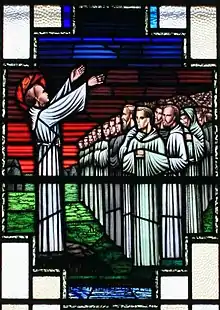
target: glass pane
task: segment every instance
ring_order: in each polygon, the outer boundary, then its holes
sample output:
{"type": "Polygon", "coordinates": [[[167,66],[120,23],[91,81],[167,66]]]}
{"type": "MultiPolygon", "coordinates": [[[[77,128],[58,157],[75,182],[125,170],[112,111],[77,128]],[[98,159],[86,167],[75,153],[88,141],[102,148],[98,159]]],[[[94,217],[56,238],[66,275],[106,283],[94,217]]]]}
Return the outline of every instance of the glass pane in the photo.
{"type": "Polygon", "coordinates": [[[160,9],[160,28],[186,28],[186,7],[176,6],[161,6],[160,9]]]}
{"type": "Polygon", "coordinates": [[[207,244],[205,243],[197,244],[196,243],[192,245],[192,299],[218,299],[219,297],[219,244],[207,244]]]}
{"type": "Polygon", "coordinates": [[[60,298],[61,286],[60,288],[61,281],[60,277],[52,277],[44,276],[38,277],[40,276],[34,276],[33,279],[33,298],[36,299],[58,299],[60,298]]]}
{"type": "Polygon", "coordinates": [[[191,28],[191,57],[194,59],[216,59],[217,55],[216,42],[217,31],[216,24],[216,7],[207,7],[203,6],[199,7],[196,7],[191,7],[191,18],[190,22],[191,28]]]}
{"type": "Polygon", "coordinates": [[[161,296],[160,294],[161,299],[180,299],[178,300],[184,299],[188,299],[188,277],[186,276],[163,276],[159,278],[161,282],[160,284],[161,292],[161,296]]]}
{"type": "Polygon", "coordinates": [[[148,7],[150,8],[150,27],[153,28],[157,28],[158,20],[158,7],[156,6],[152,6],[148,7]]]}
{"type": "Polygon", "coordinates": [[[28,243],[10,243],[4,242],[6,243],[2,243],[2,298],[7,298],[11,299],[18,298],[22,299],[29,298],[29,248],[28,243]]]}
{"type": "Polygon", "coordinates": [[[9,6],[4,6],[3,34],[4,38],[3,51],[3,58],[8,59],[25,59],[29,58],[30,54],[30,11],[29,6],[17,6],[11,5],[9,6]]]}
{"type": "Polygon", "coordinates": [[[61,27],[61,6],[57,5],[35,5],[34,8],[34,27],[61,27]]]}

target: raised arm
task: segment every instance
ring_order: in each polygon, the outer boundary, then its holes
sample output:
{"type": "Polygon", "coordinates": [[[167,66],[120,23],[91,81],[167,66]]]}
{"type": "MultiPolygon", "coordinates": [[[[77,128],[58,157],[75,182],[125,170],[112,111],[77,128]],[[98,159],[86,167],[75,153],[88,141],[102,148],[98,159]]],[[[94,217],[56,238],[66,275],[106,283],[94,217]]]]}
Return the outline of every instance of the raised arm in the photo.
{"type": "Polygon", "coordinates": [[[86,83],[84,83],[84,84],[75,90],[57,100],[50,105],[40,113],[40,119],[43,121],[50,127],[54,125],[69,115],[74,112],[79,112],[83,110],[85,106],[86,96],[86,83]]]}
{"type": "Polygon", "coordinates": [[[85,71],[85,67],[83,66],[78,67],[80,68],[73,69],[71,73],[69,78],[66,81],[59,91],[51,101],[51,104],[58,100],[64,96],[70,93],[72,89],[72,83],[78,79],[85,71]]]}

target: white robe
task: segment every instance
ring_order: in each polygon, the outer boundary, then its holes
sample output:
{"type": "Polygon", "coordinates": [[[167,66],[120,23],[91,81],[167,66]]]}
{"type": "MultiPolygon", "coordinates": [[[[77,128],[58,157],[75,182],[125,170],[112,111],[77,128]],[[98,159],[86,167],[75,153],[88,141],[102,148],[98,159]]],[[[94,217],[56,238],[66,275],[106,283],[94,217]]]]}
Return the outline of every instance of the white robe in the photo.
{"type": "MultiPolygon", "coordinates": [[[[108,141],[103,140],[103,141],[98,142],[98,144],[96,147],[94,154],[94,164],[96,168],[96,173],[98,173],[100,177],[101,176],[108,176],[109,168],[108,169],[109,158],[108,153],[109,155],[108,141]]],[[[104,215],[105,213],[109,208],[108,184],[98,184],[98,195],[101,199],[101,200],[97,206],[97,208],[95,211],[95,215],[102,225],[104,224],[104,227],[106,227],[104,215]]]]}
{"type": "MultiPolygon", "coordinates": [[[[159,264],[159,240],[158,227],[159,229],[158,213],[160,209],[159,193],[159,189],[156,184],[134,184],[131,202],[132,208],[128,214],[126,209],[124,213],[125,222],[129,218],[131,218],[131,227],[126,227],[126,222],[125,225],[125,238],[131,240],[129,243],[124,244],[131,244],[131,248],[125,249],[126,256],[130,252],[131,252],[127,257],[133,256],[134,265],[139,266],[153,266],[159,264]]],[[[141,132],[137,132],[135,137],[129,143],[127,151],[124,156],[123,163],[123,170],[131,175],[151,177],[152,176],[162,175],[169,169],[168,159],[166,155],[164,142],[157,132],[155,128],[148,134],[141,132]],[[139,158],[136,154],[137,150],[144,150],[144,156],[139,158]]]]}
{"type": "MultiPolygon", "coordinates": [[[[122,223],[123,201],[123,184],[111,183],[109,186],[109,211],[105,214],[106,222],[106,232],[115,243],[116,245],[121,246],[123,241],[122,238],[122,223]]],[[[109,172],[110,176],[114,176],[117,182],[117,177],[122,175],[122,171],[118,155],[119,150],[122,144],[124,139],[124,135],[119,135],[121,136],[114,137],[110,140],[109,145],[109,172]]]]}
{"type": "MultiPolygon", "coordinates": [[[[83,176],[85,175],[84,158],[84,149],[81,149],[79,152],[79,165],[80,171],[79,169],[80,173],[79,171],[80,176],[84,177],[83,176]]],[[[80,191],[79,198],[80,196],[80,201],[84,201],[84,184],[82,184],[84,183],[80,184],[80,191]]]]}
{"type": "MultiPolygon", "coordinates": [[[[205,152],[204,135],[203,131],[199,125],[196,120],[196,116],[192,108],[186,108],[182,110],[187,114],[191,121],[190,128],[184,128],[185,138],[186,143],[189,162],[188,166],[185,170],[185,175],[191,177],[201,176],[200,166],[200,162],[204,156],[205,152]]],[[[200,185],[196,184],[186,184],[185,189],[186,213],[186,233],[202,233],[202,207],[201,190],[200,185]]]]}
{"type": "MultiPolygon", "coordinates": [[[[131,238],[125,236],[128,235],[132,228],[131,225],[131,217],[127,216],[124,216],[125,215],[130,213],[131,211],[131,192],[132,186],[129,184],[123,184],[122,187],[123,212],[123,219],[122,225],[123,227],[124,241],[123,239],[124,254],[129,258],[133,257],[131,256],[131,250],[132,246],[131,242],[131,238]]],[[[120,164],[121,168],[123,164],[124,155],[127,151],[128,146],[130,142],[136,135],[137,131],[135,126],[131,127],[128,132],[124,135],[123,142],[118,152],[118,157],[120,164]]],[[[124,171],[122,170],[122,175],[127,177],[128,173],[124,171]]]]}
{"type": "MultiPolygon", "coordinates": [[[[44,109],[39,109],[33,106],[29,111],[32,122],[32,129],[35,133],[37,145],[36,172],[39,176],[59,176],[61,171],[59,155],[59,139],[60,135],[59,122],[69,115],[74,112],[79,112],[84,109],[86,96],[86,84],[84,84],[75,90],[71,92],[71,84],[69,78],[52,101],[50,105],[44,109]]],[[[37,239],[38,245],[37,247],[40,253],[53,252],[59,252],[64,250],[64,240],[63,225],[64,207],[61,203],[60,185],[54,183],[48,184],[44,183],[38,185],[38,203],[37,201],[38,212],[37,239]]]]}
{"type": "MultiPolygon", "coordinates": [[[[182,192],[182,188],[181,184],[163,184],[162,187],[162,258],[167,259],[165,258],[181,259],[183,253],[182,218],[182,207],[183,201],[182,192]]],[[[169,161],[170,171],[166,174],[169,176],[180,176],[182,171],[187,167],[188,161],[186,147],[183,134],[183,129],[178,125],[171,129],[168,138],[166,148],[169,161]]]]}
{"type": "MultiPolygon", "coordinates": [[[[86,147],[84,150],[84,176],[90,176],[90,169],[89,162],[90,152],[89,147],[86,147]]],[[[89,206],[89,185],[88,183],[84,183],[84,202],[86,206],[89,206]]]]}
{"type": "MultiPolygon", "coordinates": [[[[210,177],[214,176],[214,157],[213,136],[213,124],[210,122],[204,124],[203,128],[205,140],[206,155],[205,156],[201,163],[202,176],[206,176],[210,177]]],[[[204,212],[207,208],[210,202],[213,198],[213,188],[212,184],[202,184],[202,200],[203,210],[204,212]]]]}

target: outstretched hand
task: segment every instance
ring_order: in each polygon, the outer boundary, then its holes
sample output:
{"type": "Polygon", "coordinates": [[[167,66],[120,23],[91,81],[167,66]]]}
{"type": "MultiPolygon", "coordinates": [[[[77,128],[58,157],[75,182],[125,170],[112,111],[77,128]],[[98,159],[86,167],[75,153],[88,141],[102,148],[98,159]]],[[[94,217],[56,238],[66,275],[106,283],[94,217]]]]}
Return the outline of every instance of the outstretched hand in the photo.
{"type": "Polygon", "coordinates": [[[101,75],[91,77],[88,81],[88,86],[92,87],[93,86],[100,84],[102,84],[104,81],[105,77],[102,73],[101,75]]]}
{"type": "Polygon", "coordinates": [[[73,70],[72,71],[70,77],[71,82],[73,82],[79,78],[85,71],[85,68],[82,64],[80,67],[73,70]]]}

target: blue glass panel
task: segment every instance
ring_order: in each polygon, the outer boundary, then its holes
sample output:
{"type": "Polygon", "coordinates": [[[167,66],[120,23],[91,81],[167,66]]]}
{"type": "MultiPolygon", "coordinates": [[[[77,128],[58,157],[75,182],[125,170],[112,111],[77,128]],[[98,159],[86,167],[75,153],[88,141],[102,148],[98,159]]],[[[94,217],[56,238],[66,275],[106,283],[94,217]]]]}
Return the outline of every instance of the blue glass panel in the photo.
{"type": "Polygon", "coordinates": [[[70,287],[69,292],[69,298],[74,299],[151,299],[152,297],[152,289],[148,288],[140,288],[118,287],[110,287],[106,288],[98,287],[92,289],[92,287],[70,287]]]}
{"type": "Polygon", "coordinates": [[[158,16],[157,18],[158,14],[157,16],[158,8],[155,6],[150,6],[150,28],[157,28],[158,22],[158,16]]]}
{"type": "Polygon", "coordinates": [[[63,7],[62,5],[63,13],[63,27],[68,28],[70,28],[72,24],[72,7],[69,5],[64,5],[63,7]]]}
{"type": "Polygon", "coordinates": [[[90,38],[68,37],[52,37],[39,38],[38,53],[38,59],[56,59],[60,57],[63,59],[73,58],[82,59],[130,59],[158,59],[158,60],[167,58],[174,59],[181,59],[183,54],[183,37],[177,37],[153,38],[148,37],[140,38],[90,38]],[[111,44],[117,41],[117,44],[111,44]]]}

